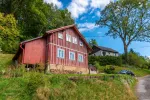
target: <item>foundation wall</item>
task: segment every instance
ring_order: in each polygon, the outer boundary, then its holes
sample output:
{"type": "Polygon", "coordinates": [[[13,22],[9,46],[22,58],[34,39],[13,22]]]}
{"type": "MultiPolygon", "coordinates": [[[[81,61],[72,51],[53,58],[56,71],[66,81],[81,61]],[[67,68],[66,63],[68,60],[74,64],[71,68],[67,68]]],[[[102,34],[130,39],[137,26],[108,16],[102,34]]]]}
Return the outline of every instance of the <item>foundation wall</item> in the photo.
{"type": "Polygon", "coordinates": [[[53,70],[63,72],[67,71],[70,72],[74,73],[72,72],[77,73],[88,74],[89,73],[89,69],[85,67],[75,66],[67,66],[54,64],[50,64],[48,67],[48,71],[55,71],[53,70]]]}

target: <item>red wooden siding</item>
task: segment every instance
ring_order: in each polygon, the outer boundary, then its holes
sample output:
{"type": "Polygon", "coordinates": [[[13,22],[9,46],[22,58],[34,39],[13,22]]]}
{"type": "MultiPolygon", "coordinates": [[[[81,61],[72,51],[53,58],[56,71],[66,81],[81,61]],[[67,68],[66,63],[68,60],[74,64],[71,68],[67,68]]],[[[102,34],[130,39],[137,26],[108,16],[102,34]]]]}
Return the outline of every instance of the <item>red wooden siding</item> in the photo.
{"type": "Polygon", "coordinates": [[[88,57],[87,48],[83,41],[80,38],[76,33],[74,30],[75,29],[69,28],[71,29],[67,29],[63,31],[58,32],[51,34],[51,35],[48,42],[49,48],[48,56],[49,58],[49,63],[52,64],[59,64],[69,66],[76,66],[87,67],[88,65],[88,57]],[[65,50],[65,58],[63,59],[57,57],[57,49],[60,48],[65,50]],[[72,41],[72,37],[76,37],[77,39],[78,44],[75,44],[71,42],[66,41],[66,34],[67,34],[71,35],[71,39],[72,41]],[[69,57],[69,51],[71,51],[75,52],[75,61],[70,60],[69,57]],[[83,56],[83,60],[85,61],[81,62],[78,62],[78,54],[82,54],[83,56]],[[63,35],[63,39],[59,39],[58,37],[58,33],[62,33],[63,35]],[[83,46],[80,46],[80,41],[83,42],[83,46]]]}
{"type": "Polygon", "coordinates": [[[24,58],[23,63],[26,64],[34,64],[41,63],[45,63],[45,57],[46,43],[44,39],[42,38],[35,40],[25,43],[25,47],[24,58]]]}

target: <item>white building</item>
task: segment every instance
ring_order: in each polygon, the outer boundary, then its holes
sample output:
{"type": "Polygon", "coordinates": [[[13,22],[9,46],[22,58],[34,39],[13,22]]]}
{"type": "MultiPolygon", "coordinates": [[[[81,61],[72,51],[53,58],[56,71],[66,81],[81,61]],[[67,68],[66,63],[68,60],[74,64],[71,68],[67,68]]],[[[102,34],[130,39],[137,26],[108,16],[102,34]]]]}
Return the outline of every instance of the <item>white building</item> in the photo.
{"type": "Polygon", "coordinates": [[[110,48],[99,46],[94,45],[92,48],[93,50],[90,54],[90,55],[95,56],[117,56],[115,57],[119,56],[119,55],[118,51],[114,50],[110,48]]]}

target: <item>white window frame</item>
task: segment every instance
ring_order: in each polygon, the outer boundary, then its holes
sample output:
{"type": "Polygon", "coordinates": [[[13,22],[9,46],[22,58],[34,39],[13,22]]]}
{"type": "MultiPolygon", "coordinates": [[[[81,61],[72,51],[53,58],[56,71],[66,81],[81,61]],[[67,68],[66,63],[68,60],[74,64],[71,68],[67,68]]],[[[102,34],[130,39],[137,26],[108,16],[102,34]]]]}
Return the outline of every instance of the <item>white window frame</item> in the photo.
{"type": "Polygon", "coordinates": [[[80,41],[80,46],[83,46],[83,42],[80,41]]]}
{"type": "Polygon", "coordinates": [[[76,37],[72,37],[72,43],[77,44],[77,38],[76,37]]]}
{"type": "Polygon", "coordinates": [[[66,41],[71,42],[71,35],[67,34],[66,35],[66,41]]]}
{"type": "Polygon", "coordinates": [[[65,57],[65,50],[60,48],[57,48],[57,57],[60,58],[64,59],[65,57]],[[62,54],[61,55],[61,53],[62,53],[62,54]]]}
{"type": "Polygon", "coordinates": [[[71,60],[75,60],[75,52],[73,52],[69,51],[69,59],[71,60]],[[72,54],[73,54],[73,55],[72,56],[72,54]]]}
{"type": "Polygon", "coordinates": [[[63,34],[62,33],[58,33],[58,37],[59,39],[63,39],[63,34]]]}
{"type": "Polygon", "coordinates": [[[79,62],[83,62],[84,60],[82,59],[84,59],[82,54],[78,54],[78,60],[79,62]]]}

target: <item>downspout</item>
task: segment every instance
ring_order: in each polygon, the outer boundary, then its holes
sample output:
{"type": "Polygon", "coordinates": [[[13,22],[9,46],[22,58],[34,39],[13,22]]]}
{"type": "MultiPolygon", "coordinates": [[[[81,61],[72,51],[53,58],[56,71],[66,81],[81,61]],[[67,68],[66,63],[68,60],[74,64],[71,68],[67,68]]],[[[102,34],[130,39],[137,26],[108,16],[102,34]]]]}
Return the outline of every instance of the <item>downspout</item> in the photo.
{"type": "Polygon", "coordinates": [[[46,43],[44,44],[46,44],[45,57],[45,67],[44,71],[45,75],[48,69],[48,63],[49,65],[48,56],[48,51],[49,53],[48,47],[49,49],[48,40],[48,35],[46,38],[46,43]]]}
{"type": "Polygon", "coordinates": [[[23,49],[22,44],[20,44],[20,48],[21,48],[23,52],[22,59],[22,63],[21,61],[22,65],[24,61],[24,47],[23,49]]]}

